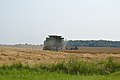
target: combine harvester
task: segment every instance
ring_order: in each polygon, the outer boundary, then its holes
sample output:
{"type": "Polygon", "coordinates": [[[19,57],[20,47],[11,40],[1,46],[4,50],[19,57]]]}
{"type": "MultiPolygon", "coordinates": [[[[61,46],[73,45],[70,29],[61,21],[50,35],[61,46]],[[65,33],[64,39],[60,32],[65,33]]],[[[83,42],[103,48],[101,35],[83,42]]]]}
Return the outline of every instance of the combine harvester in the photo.
{"type": "Polygon", "coordinates": [[[75,46],[70,46],[69,44],[69,46],[65,44],[68,42],[63,40],[65,39],[61,36],[55,35],[48,35],[49,37],[48,36],[44,42],[44,45],[43,50],[57,51],[64,50],[77,50],[79,49],[75,46]]]}
{"type": "Polygon", "coordinates": [[[48,35],[49,37],[48,36],[44,42],[44,45],[43,50],[57,51],[59,51],[63,49],[64,43],[64,38],[61,37],[63,36],[53,35],[48,35]]]}

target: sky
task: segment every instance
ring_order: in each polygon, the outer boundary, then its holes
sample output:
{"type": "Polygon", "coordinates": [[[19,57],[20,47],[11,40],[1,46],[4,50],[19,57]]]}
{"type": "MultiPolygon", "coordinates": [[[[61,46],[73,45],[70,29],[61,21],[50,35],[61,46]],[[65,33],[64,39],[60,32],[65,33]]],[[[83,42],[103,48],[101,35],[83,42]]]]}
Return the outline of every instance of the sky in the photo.
{"type": "Polygon", "coordinates": [[[48,34],[56,34],[61,35],[67,40],[101,40],[99,39],[108,40],[120,41],[120,0],[0,0],[0,44],[17,44],[22,43],[39,44],[43,44],[44,41],[48,34]]]}

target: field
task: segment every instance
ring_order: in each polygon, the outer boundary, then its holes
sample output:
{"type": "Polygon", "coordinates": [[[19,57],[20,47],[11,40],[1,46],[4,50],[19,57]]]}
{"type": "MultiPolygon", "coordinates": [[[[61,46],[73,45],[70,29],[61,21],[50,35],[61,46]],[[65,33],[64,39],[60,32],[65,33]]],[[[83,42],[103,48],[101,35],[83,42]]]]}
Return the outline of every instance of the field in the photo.
{"type": "Polygon", "coordinates": [[[42,72],[38,72],[26,70],[20,70],[22,71],[18,70],[6,71],[4,69],[4,74],[0,74],[0,80],[120,80],[120,76],[119,75],[115,76],[112,75],[108,76],[96,75],[90,76],[76,75],[61,74],[55,73],[42,72]]]}
{"type": "Polygon", "coordinates": [[[112,57],[114,59],[119,61],[120,59],[120,48],[89,48],[85,47],[85,48],[83,47],[79,49],[81,50],[65,51],[58,52],[48,51],[44,51],[40,49],[24,48],[15,47],[11,47],[1,46],[0,49],[0,64],[9,64],[13,63],[20,62],[24,64],[28,64],[32,65],[42,63],[55,63],[61,61],[66,60],[66,61],[71,59],[72,57],[72,59],[83,60],[101,60],[109,58],[107,57],[112,57]]]}
{"type": "Polygon", "coordinates": [[[91,47],[93,48],[85,47],[80,47],[80,49],[75,51],[60,51],[56,52],[50,51],[44,51],[38,48],[25,48],[9,46],[0,46],[0,80],[42,80],[80,80],[78,79],[85,80],[120,80],[120,76],[119,78],[120,72],[120,62],[119,64],[120,58],[120,48],[99,48],[91,47]]]}

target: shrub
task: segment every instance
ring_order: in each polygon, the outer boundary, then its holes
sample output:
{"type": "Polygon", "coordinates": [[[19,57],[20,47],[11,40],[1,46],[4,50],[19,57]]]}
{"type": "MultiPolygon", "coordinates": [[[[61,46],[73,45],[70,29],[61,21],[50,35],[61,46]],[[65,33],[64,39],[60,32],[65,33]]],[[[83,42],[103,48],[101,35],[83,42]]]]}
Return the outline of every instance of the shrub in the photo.
{"type": "Polygon", "coordinates": [[[71,60],[67,62],[63,61],[64,62],[60,62],[56,64],[43,64],[37,65],[33,67],[32,68],[27,65],[26,66],[20,63],[14,64],[10,66],[6,65],[4,65],[1,67],[0,68],[0,74],[2,70],[10,70],[15,69],[19,70],[23,69],[27,69],[33,71],[31,70],[38,71],[42,71],[53,72],[64,73],[77,75],[81,74],[79,75],[95,75],[93,74],[105,75],[110,74],[115,72],[119,72],[120,70],[120,64],[119,62],[115,62],[112,58],[109,58],[105,61],[100,61],[94,62],[96,61],[91,62],[83,61],[71,60]]]}

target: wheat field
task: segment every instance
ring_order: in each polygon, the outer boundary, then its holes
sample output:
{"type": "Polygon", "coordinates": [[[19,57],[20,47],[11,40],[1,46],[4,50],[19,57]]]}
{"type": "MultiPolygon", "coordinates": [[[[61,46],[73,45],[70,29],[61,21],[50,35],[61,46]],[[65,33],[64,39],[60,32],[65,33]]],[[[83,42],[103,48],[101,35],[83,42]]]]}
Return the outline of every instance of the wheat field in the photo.
{"type": "Polygon", "coordinates": [[[120,48],[96,48],[82,47],[78,50],[68,50],[67,52],[67,50],[55,52],[53,51],[44,51],[40,49],[24,48],[12,47],[0,46],[0,65],[7,64],[11,64],[19,62],[24,64],[35,65],[33,64],[47,63],[51,64],[52,63],[56,63],[60,61],[67,61],[71,59],[82,60],[88,60],[86,61],[95,60],[99,60],[108,59],[106,58],[110,57],[114,59],[120,61],[120,48]]]}

